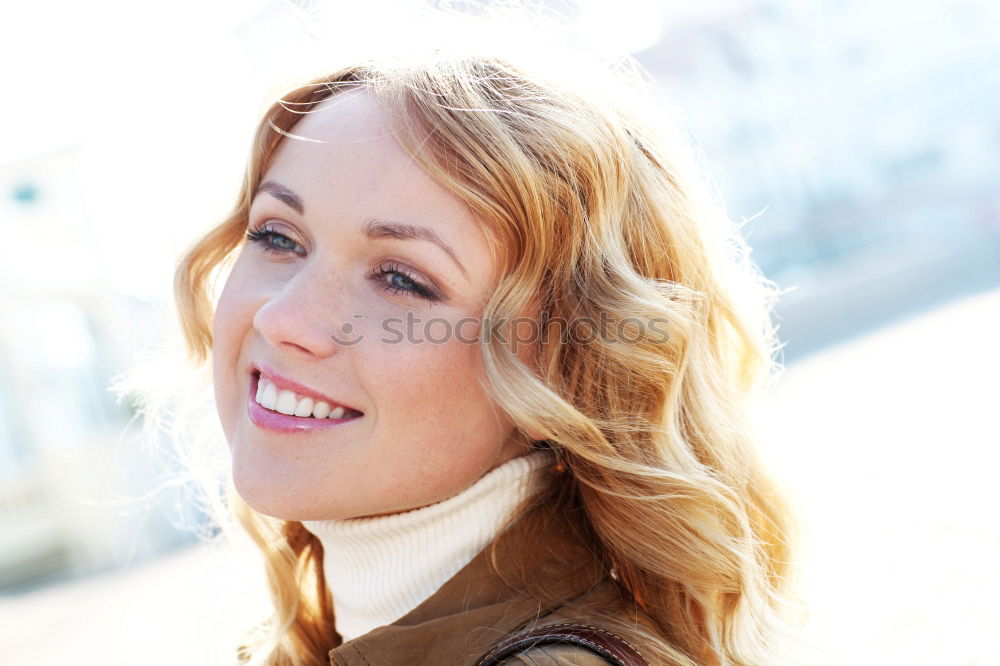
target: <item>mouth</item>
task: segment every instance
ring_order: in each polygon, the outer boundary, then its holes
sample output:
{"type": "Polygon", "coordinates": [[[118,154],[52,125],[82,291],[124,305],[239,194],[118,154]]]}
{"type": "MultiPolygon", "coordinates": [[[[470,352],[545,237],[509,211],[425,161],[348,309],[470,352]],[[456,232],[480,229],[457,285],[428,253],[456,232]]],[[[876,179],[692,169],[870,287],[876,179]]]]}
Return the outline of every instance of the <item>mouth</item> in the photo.
{"type": "Polygon", "coordinates": [[[287,387],[287,380],[276,378],[277,382],[255,368],[250,374],[248,390],[248,411],[251,421],[262,428],[279,432],[304,432],[331,427],[354,421],[362,417],[363,412],[336,402],[313,395],[308,395],[287,387]]]}

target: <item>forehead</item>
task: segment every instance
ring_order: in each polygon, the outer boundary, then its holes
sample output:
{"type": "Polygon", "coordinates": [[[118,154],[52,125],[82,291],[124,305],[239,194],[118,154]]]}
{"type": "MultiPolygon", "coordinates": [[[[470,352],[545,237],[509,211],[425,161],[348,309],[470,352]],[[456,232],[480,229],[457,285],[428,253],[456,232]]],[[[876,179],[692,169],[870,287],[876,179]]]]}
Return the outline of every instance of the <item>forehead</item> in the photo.
{"type": "Polygon", "coordinates": [[[372,95],[362,88],[354,88],[341,91],[304,112],[289,133],[293,136],[282,141],[282,146],[293,143],[297,140],[301,143],[335,146],[342,149],[352,145],[369,144],[384,144],[383,149],[394,143],[395,130],[390,121],[389,115],[372,95]]]}
{"type": "Polygon", "coordinates": [[[428,175],[401,145],[391,117],[370,94],[361,89],[342,91],[318,105],[295,124],[281,142],[262,179],[277,182],[293,190],[303,201],[306,219],[360,224],[368,219],[377,218],[432,227],[466,257],[461,260],[466,265],[493,265],[485,235],[468,205],[428,175]]]}
{"type": "Polygon", "coordinates": [[[427,175],[402,147],[387,115],[369,94],[359,89],[340,93],[303,115],[282,140],[264,175],[264,180],[276,180],[296,191],[309,209],[320,210],[330,203],[339,208],[373,206],[379,210],[366,211],[370,215],[401,214],[407,212],[472,222],[471,212],[463,202],[427,175]]]}
{"type": "Polygon", "coordinates": [[[303,114],[280,143],[267,171],[267,175],[286,174],[297,179],[303,186],[315,184],[326,190],[354,173],[365,176],[372,185],[387,181],[407,180],[452,198],[457,206],[462,204],[426,175],[405,151],[396,138],[396,130],[390,122],[389,116],[366,91],[355,89],[339,93],[303,114]]]}

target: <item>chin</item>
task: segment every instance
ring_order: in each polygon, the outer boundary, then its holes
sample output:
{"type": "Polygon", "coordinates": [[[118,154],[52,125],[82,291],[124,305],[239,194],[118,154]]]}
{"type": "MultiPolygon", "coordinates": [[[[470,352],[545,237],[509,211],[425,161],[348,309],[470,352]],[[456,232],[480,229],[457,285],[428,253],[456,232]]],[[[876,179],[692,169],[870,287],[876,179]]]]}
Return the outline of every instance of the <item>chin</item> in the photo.
{"type": "Polygon", "coordinates": [[[329,514],[314,515],[314,511],[295,503],[269,497],[262,497],[261,493],[243,492],[237,483],[237,492],[246,504],[257,513],[276,519],[287,521],[320,520],[330,518],[329,514]]]}
{"type": "Polygon", "coordinates": [[[265,473],[262,478],[258,475],[240,471],[239,467],[234,465],[233,476],[234,486],[242,501],[257,513],[280,520],[291,521],[342,519],[355,517],[347,507],[321,507],[305,501],[307,498],[300,492],[295,492],[296,484],[277,483],[265,473]]]}
{"type": "Polygon", "coordinates": [[[237,493],[244,502],[257,513],[281,520],[299,520],[298,514],[302,512],[303,507],[299,506],[302,497],[297,499],[293,493],[290,497],[285,483],[277,482],[273,475],[268,475],[265,469],[263,474],[258,473],[254,465],[241,464],[237,446],[234,451],[232,473],[233,484],[237,493]]]}

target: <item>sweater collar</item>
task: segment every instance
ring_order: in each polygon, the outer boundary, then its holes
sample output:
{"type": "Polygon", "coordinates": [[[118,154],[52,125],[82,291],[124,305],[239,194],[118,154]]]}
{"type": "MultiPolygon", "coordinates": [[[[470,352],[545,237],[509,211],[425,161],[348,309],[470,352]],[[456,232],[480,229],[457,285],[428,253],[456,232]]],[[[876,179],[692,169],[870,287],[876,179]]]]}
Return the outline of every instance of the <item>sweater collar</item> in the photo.
{"type": "MultiPolygon", "coordinates": [[[[474,663],[502,637],[551,612],[565,603],[599,587],[611,603],[619,595],[595,553],[594,539],[579,532],[578,521],[568,520],[543,505],[536,504],[427,599],[393,623],[376,629],[329,651],[330,663],[335,666],[388,666],[401,663],[474,663]]],[[[562,483],[569,480],[553,474],[547,482],[562,483]]]]}
{"type": "Polygon", "coordinates": [[[348,641],[401,618],[419,605],[479,553],[496,535],[518,505],[536,491],[541,472],[553,462],[553,453],[544,449],[513,459],[492,470],[456,496],[422,508],[385,516],[345,520],[303,521],[303,525],[318,537],[324,547],[324,570],[334,604],[334,614],[338,633],[348,641]]]}

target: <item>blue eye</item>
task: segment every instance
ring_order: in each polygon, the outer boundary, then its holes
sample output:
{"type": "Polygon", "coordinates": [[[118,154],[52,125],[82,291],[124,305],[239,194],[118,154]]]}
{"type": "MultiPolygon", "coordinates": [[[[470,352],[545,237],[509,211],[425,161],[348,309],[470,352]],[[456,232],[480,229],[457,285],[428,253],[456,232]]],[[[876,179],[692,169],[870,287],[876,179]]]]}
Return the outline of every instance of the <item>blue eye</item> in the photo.
{"type": "MultiPolygon", "coordinates": [[[[433,303],[442,300],[442,296],[433,288],[414,277],[403,267],[394,263],[376,265],[369,276],[377,287],[395,294],[401,294],[423,299],[433,303]]],[[[246,235],[247,241],[261,245],[263,251],[278,254],[294,253],[302,256],[305,252],[303,247],[286,235],[265,225],[257,229],[248,229],[246,235]]]]}
{"type": "Polygon", "coordinates": [[[261,244],[265,251],[276,252],[280,253],[289,252],[300,254],[305,251],[300,245],[286,235],[276,231],[265,225],[258,229],[248,229],[246,233],[247,240],[251,242],[261,244]]]}
{"type": "Polygon", "coordinates": [[[379,265],[371,272],[371,277],[377,287],[397,294],[401,293],[434,302],[442,299],[434,290],[417,280],[398,264],[391,264],[385,265],[379,265]]]}

